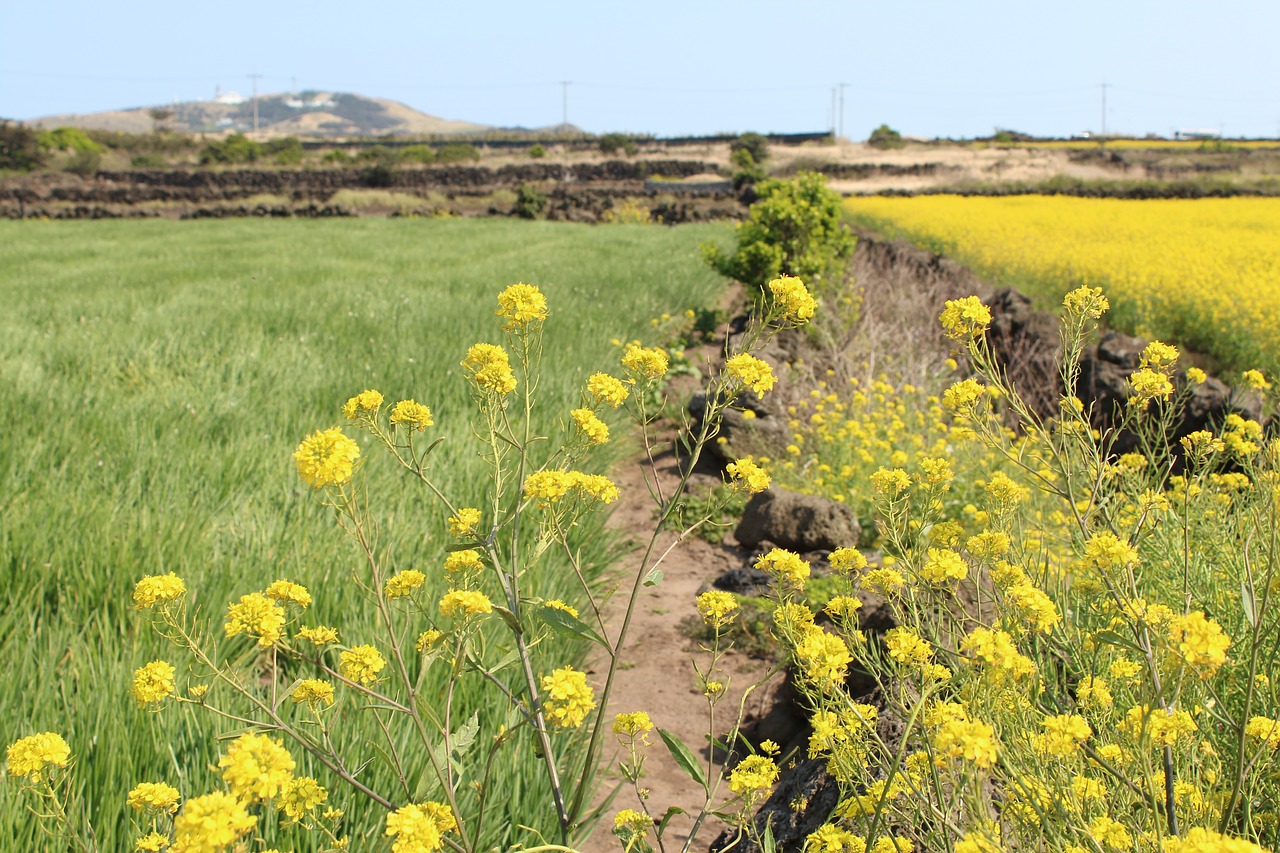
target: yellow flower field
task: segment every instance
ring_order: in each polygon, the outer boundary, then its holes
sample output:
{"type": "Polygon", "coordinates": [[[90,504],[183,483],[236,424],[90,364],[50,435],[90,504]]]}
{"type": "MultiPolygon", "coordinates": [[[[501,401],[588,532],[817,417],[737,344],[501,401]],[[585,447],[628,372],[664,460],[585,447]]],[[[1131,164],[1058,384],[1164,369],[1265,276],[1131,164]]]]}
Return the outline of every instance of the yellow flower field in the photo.
{"type": "Polygon", "coordinates": [[[993,281],[1015,285],[1056,304],[1064,293],[1081,284],[1103,285],[1114,304],[1112,324],[1128,332],[1171,341],[1214,355],[1233,368],[1280,368],[1280,199],[1256,198],[1145,200],[1089,199],[1059,196],[967,197],[942,195],[907,198],[860,197],[847,199],[847,209],[861,222],[906,237],[962,260],[993,281]]]}

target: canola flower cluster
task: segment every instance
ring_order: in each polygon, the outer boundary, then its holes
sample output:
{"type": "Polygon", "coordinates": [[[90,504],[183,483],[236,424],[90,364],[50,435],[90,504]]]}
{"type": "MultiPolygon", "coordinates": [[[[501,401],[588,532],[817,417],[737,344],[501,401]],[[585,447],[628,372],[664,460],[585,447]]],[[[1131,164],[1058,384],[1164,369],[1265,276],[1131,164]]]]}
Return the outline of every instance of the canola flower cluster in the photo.
{"type": "MultiPolygon", "coordinates": [[[[1094,429],[1080,401],[1064,397],[1057,422],[1008,428],[1016,391],[982,365],[989,311],[976,297],[948,301],[939,324],[975,371],[936,396],[905,385],[824,382],[791,407],[792,444],[773,470],[784,484],[875,511],[879,564],[849,547],[832,553],[831,626],[815,629],[809,610],[792,604],[801,585],[778,552],[761,559],[775,577],[776,631],[812,713],[809,756],[824,757],[844,796],[829,821],[809,838],[806,850],[858,850],[896,843],[968,853],[1045,847],[1067,851],[1263,850],[1280,839],[1280,780],[1261,768],[1280,745],[1273,665],[1254,668],[1249,646],[1280,623],[1280,613],[1257,596],[1280,592],[1280,566],[1243,560],[1230,544],[1241,529],[1268,536],[1280,505],[1280,445],[1240,414],[1171,445],[1185,453],[1187,468],[1171,477],[1153,438],[1138,452],[1107,454],[1109,436],[1094,429]],[[874,718],[839,688],[846,653],[877,676],[880,696],[908,726],[902,753],[876,736],[874,718]],[[870,644],[845,601],[882,596],[898,624],[870,644]],[[957,835],[944,842],[933,815],[957,814],[957,835]],[[965,794],[994,788],[1004,793],[995,803],[965,794]]],[[[1167,408],[1204,376],[1180,368],[1177,348],[1155,340],[1143,353],[1123,416],[1133,429],[1157,430],[1167,408]]],[[[1111,303],[1098,287],[1081,287],[1064,297],[1068,337],[1087,335],[1111,303]]],[[[1273,404],[1267,371],[1248,371],[1243,381],[1273,404]]]]}
{"type": "Polygon", "coordinates": [[[1241,369],[1260,365],[1271,371],[1280,363],[1280,244],[1272,237],[1280,228],[1280,200],[1246,198],[1142,201],[1044,196],[989,198],[938,195],[912,198],[851,197],[845,204],[855,216],[894,229],[957,257],[993,278],[1037,282],[1046,294],[1057,298],[1080,285],[1105,285],[1117,310],[1113,323],[1132,333],[1180,341],[1196,350],[1211,353],[1241,369]]]}

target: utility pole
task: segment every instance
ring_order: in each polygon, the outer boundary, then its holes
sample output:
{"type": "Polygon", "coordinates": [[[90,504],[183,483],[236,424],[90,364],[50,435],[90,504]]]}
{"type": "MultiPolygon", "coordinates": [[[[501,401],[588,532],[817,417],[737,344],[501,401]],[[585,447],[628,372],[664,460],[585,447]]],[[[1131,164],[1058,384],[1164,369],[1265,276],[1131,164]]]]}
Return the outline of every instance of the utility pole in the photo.
{"type": "Polygon", "coordinates": [[[568,89],[572,81],[559,81],[562,88],[562,127],[567,128],[569,123],[568,116],[568,89]]]}
{"type": "Polygon", "coordinates": [[[253,132],[257,135],[259,128],[258,95],[258,81],[263,75],[254,73],[248,75],[252,81],[253,126],[253,132]]]}
{"type": "Polygon", "coordinates": [[[839,137],[844,138],[844,90],[850,85],[843,82],[839,84],[839,137]]]}
{"type": "Polygon", "coordinates": [[[1106,121],[1107,107],[1106,102],[1107,94],[1107,90],[1110,84],[1103,82],[1101,85],[1101,125],[1100,136],[1106,137],[1106,121]]]}
{"type": "Polygon", "coordinates": [[[830,125],[833,142],[837,139],[837,87],[833,86],[831,91],[830,125]]]}

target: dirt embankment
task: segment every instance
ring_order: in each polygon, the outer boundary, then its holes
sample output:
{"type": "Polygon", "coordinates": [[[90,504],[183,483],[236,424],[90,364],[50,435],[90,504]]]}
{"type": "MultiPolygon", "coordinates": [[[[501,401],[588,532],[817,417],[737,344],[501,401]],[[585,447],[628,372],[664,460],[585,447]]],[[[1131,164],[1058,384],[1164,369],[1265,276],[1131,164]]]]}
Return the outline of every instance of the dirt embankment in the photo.
{"type": "Polygon", "coordinates": [[[522,186],[533,186],[548,197],[548,218],[595,221],[622,199],[635,198],[667,222],[740,217],[743,205],[723,182],[687,181],[692,177],[715,173],[715,165],[697,160],[638,160],[589,163],[525,163],[499,166],[458,166],[309,170],[261,169],[207,170],[145,170],[101,172],[88,179],[65,173],[47,173],[0,181],[0,217],[91,218],[144,217],[195,218],[244,215],[299,216],[416,214],[427,215],[508,215],[512,210],[515,192],[522,186]]]}

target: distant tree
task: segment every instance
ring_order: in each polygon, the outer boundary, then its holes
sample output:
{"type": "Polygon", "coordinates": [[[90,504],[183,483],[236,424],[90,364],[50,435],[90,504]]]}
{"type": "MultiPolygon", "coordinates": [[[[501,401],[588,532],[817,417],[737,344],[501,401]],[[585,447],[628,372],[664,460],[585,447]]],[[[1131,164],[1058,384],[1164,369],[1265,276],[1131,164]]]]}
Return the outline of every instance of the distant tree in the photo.
{"type": "Polygon", "coordinates": [[[530,147],[528,153],[530,158],[536,159],[543,158],[547,152],[545,148],[541,143],[537,143],[530,147]]]}
{"type": "Polygon", "coordinates": [[[634,143],[625,134],[613,132],[601,136],[598,141],[599,150],[606,155],[612,155],[621,150],[628,156],[634,155],[638,150],[634,143]]]}
{"type": "Polygon", "coordinates": [[[47,151],[40,145],[35,132],[20,123],[12,123],[8,120],[0,119],[0,169],[22,171],[28,171],[44,166],[47,151]]]}
{"type": "Polygon", "coordinates": [[[259,159],[263,153],[263,145],[239,133],[231,133],[224,140],[209,142],[199,154],[200,165],[252,163],[259,159]]]}
{"type": "Polygon", "coordinates": [[[157,107],[148,110],[148,115],[152,121],[154,133],[158,135],[168,129],[166,123],[175,116],[175,111],[169,108],[157,107]]]}
{"type": "Polygon", "coordinates": [[[436,152],[437,163],[457,163],[470,161],[474,162],[480,160],[480,152],[475,146],[465,143],[452,143],[441,146],[436,152]]]}
{"type": "Polygon", "coordinates": [[[521,184],[518,189],[517,198],[512,211],[519,217],[527,219],[536,219],[542,216],[548,204],[548,197],[535,186],[530,184],[521,184]]]}
{"type": "Polygon", "coordinates": [[[403,163],[415,163],[424,165],[428,165],[435,161],[437,156],[436,151],[426,144],[421,144],[417,145],[410,145],[401,150],[399,159],[403,163]]]}
{"type": "Polygon", "coordinates": [[[763,135],[753,132],[747,132],[740,135],[730,143],[730,152],[731,156],[740,151],[746,151],[750,156],[753,163],[758,164],[763,164],[769,155],[767,139],[763,135]]]}
{"type": "Polygon", "coordinates": [[[882,124],[872,131],[868,139],[868,144],[875,148],[884,150],[904,147],[905,143],[900,133],[886,124],[882,124]]]}

